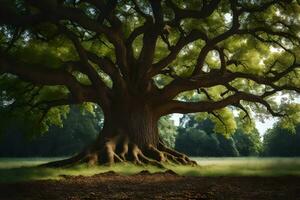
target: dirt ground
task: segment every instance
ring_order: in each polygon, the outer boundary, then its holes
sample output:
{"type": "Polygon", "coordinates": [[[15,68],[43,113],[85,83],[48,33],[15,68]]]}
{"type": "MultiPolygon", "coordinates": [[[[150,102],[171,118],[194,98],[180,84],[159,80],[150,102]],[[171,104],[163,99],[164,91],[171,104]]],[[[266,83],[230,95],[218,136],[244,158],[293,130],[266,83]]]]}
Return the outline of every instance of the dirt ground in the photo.
{"type": "Polygon", "coordinates": [[[190,177],[178,176],[171,171],[164,173],[149,174],[146,170],[138,174],[130,176],[125,176],[109,172],[88,177],[77,176],[75,177],[64,176],[63,180],[56,181],[52,180],[27,182],[4,184],[0,184],[0,200],[46,200],[50,199],[57,200],[77,200],[100,199],[165,199],[169,200],[192,199],[221,199],[228,200],[232,199],[255,200],[261,200],[268,199],[273,200],[280,199],[289,200],[300,199],[300,177],[290,177],[286,176],[282,177],[190,177]]]}

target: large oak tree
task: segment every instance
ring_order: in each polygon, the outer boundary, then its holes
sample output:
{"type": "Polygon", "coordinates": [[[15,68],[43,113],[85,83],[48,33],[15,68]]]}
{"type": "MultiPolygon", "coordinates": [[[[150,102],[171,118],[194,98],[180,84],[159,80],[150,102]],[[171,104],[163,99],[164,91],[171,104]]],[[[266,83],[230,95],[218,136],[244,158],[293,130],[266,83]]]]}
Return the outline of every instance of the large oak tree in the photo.
{"type": "Polygon", "coordinates": [[[176,113],[207,113],[224,123],[232,111],[239,110],[245,117],[245,124],[251,116],[251,111],[266,112],[292,121],[297,105],[277,106],[273,95],[286,93],[290,95],[300,91],[299,68],[300,7],[296,1],[286,0],[256,0],[252,1],[236,0],[192,0],[188,1],[168,0],[0,0],[0,17],[1,39],[0,70],[2,85],[1,95],[3,106],[9,108],[24,106],[28,108],[28,113],[34,110],[40,110],[41,114],[36,114],[41,122],[49,121],[49,115],[58,116],[66,105],[94,103],[102,108],[106,120],[97,141],[72,158],[62,161],[48,164],[54,166],[79,162],[102,163],[111,163],[128,160],[137,163],[148,163],[160,165],[164,161],[187,164],[193,164],[191,160],[184,155],[165,146],[158,136],[157,122],[161,116],[176,113]]]}

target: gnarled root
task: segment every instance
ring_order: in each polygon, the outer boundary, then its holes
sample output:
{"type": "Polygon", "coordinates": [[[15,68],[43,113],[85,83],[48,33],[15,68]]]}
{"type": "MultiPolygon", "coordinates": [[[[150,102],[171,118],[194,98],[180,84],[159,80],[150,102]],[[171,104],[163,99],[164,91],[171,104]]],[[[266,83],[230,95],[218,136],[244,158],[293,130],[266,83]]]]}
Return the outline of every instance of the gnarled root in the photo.
{"type": "Polygon", "coordinates": [[[113,139],[106,143],[106,147],[107,151],[106,153],[108,158],[107,163],[110,164],[117,162],[131,161],[132,162],[139,165],[148,164],[153,165],[159,167],[163,167],[163,163],[170,163],[182,165],[191,165],[193,166],[198,164],[194,161],[190,160],[186,155],[176,151],[166,146],[160,141],[157,147],[150,145],[142,150],[138,145],[129,142],[128,138],[122,140],[120,147],[122,148],[116,148],[116,143],[118,140],[113,139]]]}
{"type": "Polygon", "coordinates": [[[61,160],[50,162],[44,164],[38,165],[41,167],[54,167],[52,168],[59,167],[67,167],[72,166],[76,164],[84,163],[88,163],[90,165],[96,165],[94,164],[98,163],[98,155],[95,153],[89,153],[89,152],[85,150],[77,154],[69,158],[61,160]]]}
{"type": "Polygon", "coordinates": [[[105,141],[103,147],[99,150],[91,150],[84,151],[77,155],[71,158],[65,160],[52,162],[41,166],[52,167],[69,166],[74,164],[87,163],[90,165],[100,164],[104,164],[111,165],[118,162],[125,162],[129,161],[135,163],[133,164],[142,165],[147,164],[156,166],[164,169],[164,163],[183,165],[198,165],[195,161],[190,160],[187,156],[170,148],[166,146],[160,141],[157,146],[151,145],[146,146],[142,150],[137,144],[130,142],[128,138],[115,137],[105,141]]]}

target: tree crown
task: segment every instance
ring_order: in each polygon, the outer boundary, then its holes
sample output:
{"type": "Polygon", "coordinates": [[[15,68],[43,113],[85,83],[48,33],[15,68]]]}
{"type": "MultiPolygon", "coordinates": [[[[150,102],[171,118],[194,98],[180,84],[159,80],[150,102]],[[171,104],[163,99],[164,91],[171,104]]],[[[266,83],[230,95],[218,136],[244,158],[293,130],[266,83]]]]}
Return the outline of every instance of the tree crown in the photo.
{"type": "Polygon", "coordinates": [[[61,116],[68,111],[67,104],[84,104],[90,111],[94,106],[88,103],[97,103],[106,113],[113,104],[113,99],[120,97],[137,99],[151,105],[158,116],[174,113],[182,113],[203,112],[198,116],[204,118],[209,114],[222,125],[219,129],[226,133],[233,132],[236,128],[232,111],[236,109],[241,113],[240,117],[245,119],[245,125],[250,124],[251,112],[264,114],[268,113],[278,117],[284,117],[288,126],[299,120],[299,105],[291,103],[291,98],[282,98],[280,103],[276,97],[277,94],[293,97],[300,92],[299,47],[300,6],[298,2],[274,0],[266,1],[221,0],[204,1],[200,0],[185,1],[167,0],[130,0],[126,1],[110,0],[47,0],[43,1],[21,0],[1,0],[0,17],[0,78],[2,108],[25,106],[31,112],[40,112],[36,117],[40,121],[59,124],[61,116]]]}

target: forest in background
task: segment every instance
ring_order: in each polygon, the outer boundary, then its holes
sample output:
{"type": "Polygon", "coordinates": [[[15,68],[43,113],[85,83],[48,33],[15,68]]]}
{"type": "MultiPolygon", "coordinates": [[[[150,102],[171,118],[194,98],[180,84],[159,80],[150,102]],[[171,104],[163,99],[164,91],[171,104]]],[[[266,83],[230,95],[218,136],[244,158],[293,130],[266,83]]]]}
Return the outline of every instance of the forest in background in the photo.
{"type": "MultiPolygon", "coordinates": [[[[294,133],[275,124],[273,128],[268,130],[262,139],[256,129],[246,133],[239,122],[236,131],[231,135],[221,134],[216,132],[214,122],[209,119],[200,120],[194,115],[184,115],[180,120],[179,127],[175,126],[173,120],[168,116],[162,117],[159,122],[160,136],[168,146],[172,147],[191,156],[210,157],[216,157],[259,156],[286,157],[300,156],[300,139],[300,124],[296,128],[296,132],[294,133]]],[[[2,125],[1,135],[0,140],[0,157],[39,157],[68,156],[78,152],[94,140],[101,129],[104,121],[103,115],[100,109],[95,109],[94,112],[89,112],[81,107],[77,106],[73,106],[70,111],[69,115],[64,119],[63,127],[55,126],[50,126],[47,132],[37,135],[34,131],[34,125],[22,119],[17,120],[10,124],[2,125]]]]}

